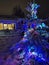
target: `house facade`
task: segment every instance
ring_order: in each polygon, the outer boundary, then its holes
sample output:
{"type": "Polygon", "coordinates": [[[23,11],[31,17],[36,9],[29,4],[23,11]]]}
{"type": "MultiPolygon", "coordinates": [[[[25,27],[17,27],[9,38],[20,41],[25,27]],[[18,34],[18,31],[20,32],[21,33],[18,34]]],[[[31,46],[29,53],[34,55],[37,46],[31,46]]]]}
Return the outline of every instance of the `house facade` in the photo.
{"type": "Polygon", "coordinates": [[[0,30],[7,30],[5,29],[11,30],[15,29],[16,25],[16,20],[0,20],[0,30]]]}

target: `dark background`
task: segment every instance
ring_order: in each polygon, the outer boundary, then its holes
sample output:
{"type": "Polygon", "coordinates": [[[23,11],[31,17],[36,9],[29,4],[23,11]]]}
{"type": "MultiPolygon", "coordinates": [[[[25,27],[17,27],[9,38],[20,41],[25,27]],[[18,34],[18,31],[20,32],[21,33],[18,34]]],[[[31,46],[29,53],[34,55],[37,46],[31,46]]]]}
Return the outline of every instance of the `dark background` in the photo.
{"type": "MultiPolygon", "coordinates": [[[[27,5],[28,1],[34,1],[32,0],[0,0],[0,15],[11,15],[13,12],[13,8],[16,6],[20,6],[25,13],[25,8],[27,5]]],[[[40,5],[40,8],[38,10],[38,17],[41,18],[45,18],[49,17],[49,0],[35,0],[36,3],[40,5]]]]}

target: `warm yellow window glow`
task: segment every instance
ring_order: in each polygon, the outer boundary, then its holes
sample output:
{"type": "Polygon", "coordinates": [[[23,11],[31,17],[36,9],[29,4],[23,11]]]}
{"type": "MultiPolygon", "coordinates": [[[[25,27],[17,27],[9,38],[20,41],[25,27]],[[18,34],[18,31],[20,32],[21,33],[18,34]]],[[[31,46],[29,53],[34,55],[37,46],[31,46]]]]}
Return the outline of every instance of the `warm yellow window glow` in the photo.
{"type": "Polygon", "coordinates": [[[0,30],[4,30],[8,29],[9,30],[13,30],[15,25],[13,24],[15,23],[10,24],[6,24],[0,23],[0,30]]]}
{"type": "Polygon", "coordinates": [[[7,27],[7,24],[4,24],[4,28],[6,31],[7,27]]]}
{"type": "Polygon", "coordinates": [[[10,24],[12,25],[12,27],[13,29],[15,25],[14,24],[10,24]]]}
{"type": "Polygon", "coordinates": [[[12,25],[10,24],[8,24],[8,28],[9,30],[13,30],[12,25]]]}
{"type": "Polygon", "coordinates": [[[3,23],[0,23],[0,30],[3,30],[3,23]]]}

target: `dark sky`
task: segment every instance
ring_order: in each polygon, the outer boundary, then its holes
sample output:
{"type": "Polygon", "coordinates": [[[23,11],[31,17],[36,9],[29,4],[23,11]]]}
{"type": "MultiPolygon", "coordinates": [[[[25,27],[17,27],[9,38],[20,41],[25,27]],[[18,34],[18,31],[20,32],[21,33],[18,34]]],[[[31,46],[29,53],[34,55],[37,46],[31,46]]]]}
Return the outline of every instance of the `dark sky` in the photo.
{"type": "Polygon", "coordinates": [[[14,7],[17,5],[19,6],[19,4],[22,8],[23,9],[24,9],[26,5],[26,1],[28,0],[0,0],[0,14],[11,14],[14,7]]]}
{"type": "MultiPolygon", "coordinates": [[[[20,5],[23,11],[26,9],[24,8],[28,5],[26,3],[31,0],[0,0],[0,15],[11,15],[14,7],[17,5],[18,7],[20,5]]],[[[42,15],[46,17],[48,17],[49,15],[49,0],[36,0],[36,2],[40,5],[39,12],[39,17],[42,17],[42,15]]]]}
{"type": "Polygon", "coordinates": [[[38,13],[39,12],[40,19],[42,16],[42,18],[46,18],[49,17],[49,0],[36,0],[37,3],[41,5],[40,6],[38,13]]]}

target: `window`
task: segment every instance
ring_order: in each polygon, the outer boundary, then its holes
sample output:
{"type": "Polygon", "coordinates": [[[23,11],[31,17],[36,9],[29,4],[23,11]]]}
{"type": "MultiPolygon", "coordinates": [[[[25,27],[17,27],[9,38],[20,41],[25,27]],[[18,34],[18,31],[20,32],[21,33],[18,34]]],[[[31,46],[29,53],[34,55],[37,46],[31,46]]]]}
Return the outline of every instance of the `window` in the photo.
{"type": "Polygon", "coordinates": [[[3,30],[3,23],[0,23],[0,30],[3,30]]]}
{"type": "Polygon", "coordinates": [[[13,30],[15,26],[14,23],[10,24],[6,24],[0,23],[0,30],[7,30],[5,29],[13,30]]]}
{"type": "Polygon", "coordinates": [[[10,25],[12,25],[12,29],[13,28],[15,27],[14,23],[10,25]]]}
{"type": "Polygon", "coordinates": [[[4,24],[4,30],[8,29],[7,26],[7,24],[4,24]]]}
{"type": "Polygon", "coordinates": [[[8,28],[9,30],[13,30],[14,28],[14,24],[8,24],[8,28]]]}

